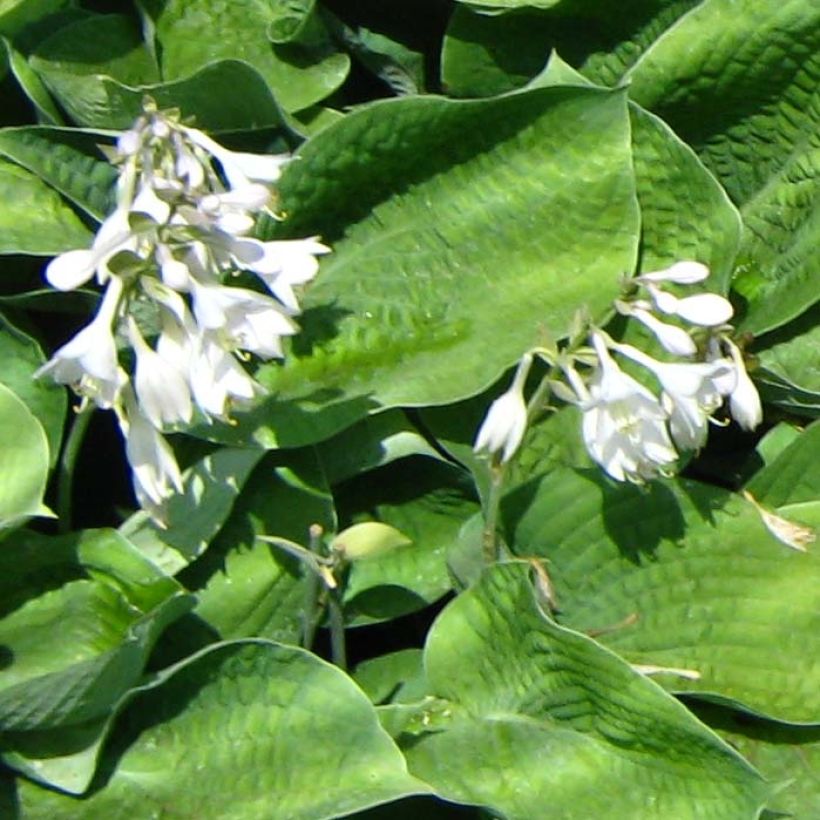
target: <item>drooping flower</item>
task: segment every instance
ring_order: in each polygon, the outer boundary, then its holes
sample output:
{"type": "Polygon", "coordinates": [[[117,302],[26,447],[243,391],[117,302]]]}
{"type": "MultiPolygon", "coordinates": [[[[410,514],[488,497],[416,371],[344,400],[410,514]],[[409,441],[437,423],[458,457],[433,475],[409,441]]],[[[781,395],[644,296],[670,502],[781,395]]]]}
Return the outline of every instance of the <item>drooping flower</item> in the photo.
{"type": "Polygon", "coordinates": [[[586,395],[581,395],[579,405],[583,413],[582,430],[585,445],[590,455],[611,476],[619,481],[628,480],[639,483],[658,476],[677,460],[677,453],[672,445],[666,425],[667,414],[656,397],[635,379],[623,372],[611,356],[600,333],[594,332],[591,338],[598,357],[598,365],[586,395]]]}
{"type": "Polygon", "coordinates": [[[494,455],[501,452],[501,462],[508,462],[518,449],[523,439],[527,424],[527,408],[523,393],[524,387],[532,362],[532,354],[526,354],[520,361],[510,388],[492,403],[478,432],[473,449],[478,453],[485,452],[494,455]]]}
{"type": "Polygon", "coordinates": [[[136,497],[142,508],[146,510],[158,521],[163,521],[163,504],[172,493],[182,491],[181,475],[171,448],[156,428],[141,411],[131,388],[127,386],[123,392],[123,406],[118,413],[120,426],[126,442],[126,455],[132,471],[132,479],[136,497]]]}
{"type": "Polygon", "coordinates": [[[665,269],[642,274],[635,278],[641,283],[656,283],[669,282],[686,285],[698,283],[705,280],[710,274],[709,268],[701,263],[689,260],[684,260],[675,263],[665,269]]]}
{"type": "Polygon", "coordinates": [[[616,307],[623,315],[632,316],[650,330],[661,345],[671,354],[686,357],[693,356],[697,350],[696,344],[690,335],[683,328],[661,321],[650,312],[648,303],[631,303],[617,302],[616,307]]]}
{"type": "Polygon", "coordinates": [[[762,407],[758,392],[747,373],[741,352],[737,346],[728,339],[724,339],[735,367],[736,377],[736,382],[729,395],[730,413],[742,428],[750,431],[756,428],[762,421],[762,407]]]}
{"type": "Polygon", "coordinates": [[[172,425],[182,422],[190,422],[192,415],[192,407],[190,391],[183,373],[172,360],[161,355],[146,343],[132,317],[128,317],[127,326],[129,339],[136,356],[136,364],[134,376],[134,386],[140,409],[145,417],[159,430],[165,425],[172,425]]]}
{"type": "Polygon", "coordinates": [[[673,440],[678,447],[687,450],[697,450],[704,445],[707,435],[709,419],[722,403],[723,399],[719,385],[732,371],[731,362],[721,359],[710,362],[659,362],[631,345],[617,344],[614,349],[645,367],[656,376],[662,387],[661,402],[669,417],[669,429],[673,440]]]}
{"type": "Polygon", "coordinates": [[[647,284],[647,289],[656,307],[664,313],[678,316],[691,324],[702,327],[716,327],[726,324],[731,318],[734,312],[731,304],[725,297],[712,293],[703,293],[681,298],[659,288],[653,284],[647,284]]]}
{"type": "Polygon", "coordinates": [[[91,399],[98,407],[109,408],[115,405],[127,377],[118,362],[116,344],[112,330],[112,324],[119,309],[123,286],[121,280],[115,277],[110,281],[97,314],[93,320],[55,353],[50,360],[36,371],[35,378],[48,375],[56,382],[70,386],[85,399],[91,399]]]}

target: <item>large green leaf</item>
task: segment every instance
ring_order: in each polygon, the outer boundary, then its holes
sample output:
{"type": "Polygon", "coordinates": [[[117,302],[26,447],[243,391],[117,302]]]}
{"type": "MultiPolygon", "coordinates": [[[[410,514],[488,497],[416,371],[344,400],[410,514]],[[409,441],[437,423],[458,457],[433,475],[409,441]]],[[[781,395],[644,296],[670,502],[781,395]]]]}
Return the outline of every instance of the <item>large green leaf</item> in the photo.
{"type": "Polygon", "coordinates": [[[2,466],[0,473],[0,533],[21,523],[30,516],[49,513],[43,502],[49,468],[49,447],[45,431],[36,417],[13,391],[0,383],[0,462],[2,466]]]}
{"type": "Polygon", "coordinates": [[[815,352],[820,348],[820,305],[816,304],[807,311],[781,328],[767,334],[755,344],[755,352],[758,356],[760,367],[756,374],[756,381],[762,386],[766,400],[779,405],[799,415],[816,418],[820,413],[820,373],[815,352]]]}
{"type": "Polygon", "coordinates": [[[81,817],[87,820],[166,813],[189,817],[217,817],[234,820],[263,817],[273,820],[319,820],[336,817],[409,794],[428,791],[425,786],[408,775],[402,755],[378,723],[375,711],[363,693],[338,669],[301,650],[262,641],[225,643],[207,650],[171,669],[158,684],[138,693],[118,724],[120,741],[107,749],[99,779],[86,799],[77,800],[21,783],[20,802],[26,818],[56,820],[81,817]]]}
{"type": "Polygon", "coordinates": [[[3,732],[3,759],[32,778],[70,791],[82,792],[90,782],[112,714],[127,691],[140,680],[147,656],[164,627],[191,608],[192,601],[173,580],[162,575],[122,538],[112,531],[92,531],[54,538],[21,531],[6,542],[0,557],[0,598],[3,602],[0,638],[11,659],[0,682],[0,722],[3,732]]]}
{"type": "Polygon", "coordinates": [[[447,701],[438,707],[438,725],[425,732],[423,719],[405,748],[411,771],[431,784],[446,799],[487,805],[510,820],[548,815],[583,820],[593,817],[665,818],[750,818],[757,815],[767,791],[758,774],[674,699],[590,639],[554,624],[540,609],[524,562],[493,567],[478,585],[452,602],[435,623],[425,649],[425,667],[431,694],[447,701]]]}
{"type": "Polygon", "coordinates": [[[0,254],[22,253],[37,255],[52,255],[68,249],[87,247],[90,243],[92,235],[72,210],[53,189],[34,174],[10,162],[0,159],[0,254]]]}
{"type": "Polygon", "coordinates": [[[374,104],[351,114],[304,145],[298,162],[290,163],[281,184],[282,207],[290,216],[283,226],[292,234],[320,233],[331,242],[344,232],[304,300],[303,328],[285,365],[264,367],[259,375],[277,397],[247,421],[284,445],[327,436],[369,411],[399,405],[449,402],[481,390],[547,331],[561,337],[574,310],[586,303],[595,315],[605,312],[618,291],[620,274],[634,268],[638,239],[638,215],[629,145],[629,122],[623,92],[576,88],[547,88],[487,101],[457,102],[434,98],[408,98],[374,104]],[[304,419],[290,426],[297,400],[304,419]]]}
{"type": "Polygon", "coordinates": [[[163,3],[147,3],[148,8],[154,8],[156,35],[160,49],[163,75],[169,81],[183,79],[216,62],[228,59],[237,59],[254,68],[263,78],[275,97],[287,111],[298,111],[321,101],[340,86],[348,73],[350,61],[348,56],[337,51],[328,37],[319,33],[308,45],[304,42],[277,44],[268,39],[270,30],[281,22],[281,11],[276,4],[251,0],[238,0],[228,3],[217,0],[168,0],[163,3]]]}
{"type": "Polygon", "coordinates": [[[97,145],[101,135],[76,130],[29,126],[0,129],[0,154],[35,174],[99,222],[112,210],[114,203],[113,191],[117,173],[115,168],[101,157],[97,145]]]}
{"type": "Polygon", "coordinates": [[[0,312],[0,383],[11,389],[42,426],[47,438],[51,467],[55,465],[59,453],[66,413],[67,398],[65,389],[32,377],[45,360],[42,350],[35,340],[14,326],[0,312]]]}
{"type": "MultiPolygon", "coordinates": [[[[667,687],[730,700],[756,712],[792,722],[820,722],[820,670],[810,661],[820,650],[816,616],[820,605],[820,555],[788,549],[767,530],[753,504],[727,491],[688,481],[657,482],[644,489],[612,483],[597,471],[556,470],[512,492],[505,503],[508,541],[519,556],[546,558],[562,623],[589,632],[633,663],[687,670],[698,679],[670,674],[659,677],[667,687]]],[[[780,514],[815,527],[820,521],[820,503],[781,506],[780,514]]]]}
{"type": "Polygon", "coordinates": [[[590,3],[583,0],[565,0],[559,3],[520,3],[516,13],[491,16],[461,6],[456,9],[449,23],[442,50],[442,80],[449,93],[458,96],[488,96],[505,92],[524,86],[542,70],[552,52],[556,52],[594,82],[614,86],[654,40],[701,0],[630,0],[614,6],[606,3],[590,3]]]}
{"type": "Polygon", "coordinates": [[[697,151],[741,208],[746,227],[741,255],[744,267],[736,285],[749,304],[742,328],[757,333],[782,325],[809,307],[819,297],[814,282],[817,243],[820,238],[820,175],[815,141],[820,118],[820,6],[799,0],[705,0],[652,45],[628,73],[631,97],[663,118],[697,151]]]}
{"type": "Polygon", "coordinates": [[[820,813],[820,728],[793,727],[753,718],[742,713],[708,704],[697,704],[697,714],[717,731],[755,766],[771,782],[781,786],[771,801],[771,814],[763,814],[767,820],[788,817],[798,820],[813,818],[820,813]]]}
{"type": "Polygon", "coordinates": [[[129,85],[107,75],[72,73],[64,69],[50,69],[42,60],[35,64],[67,112],[79,125],[102,129],[128,129],[142,112],[146,96],[153,98],[161,109],[178,107],[184,116],[195,118],[196,126],[212,131],[241,131],[282,125],[282,112],[261,75],[252,67],[242,61],[224,60],[210,64],[182,79],[145,85],[129,85]],[[236,93],[237,88],[243,89],[241,94],[236,93]]]}

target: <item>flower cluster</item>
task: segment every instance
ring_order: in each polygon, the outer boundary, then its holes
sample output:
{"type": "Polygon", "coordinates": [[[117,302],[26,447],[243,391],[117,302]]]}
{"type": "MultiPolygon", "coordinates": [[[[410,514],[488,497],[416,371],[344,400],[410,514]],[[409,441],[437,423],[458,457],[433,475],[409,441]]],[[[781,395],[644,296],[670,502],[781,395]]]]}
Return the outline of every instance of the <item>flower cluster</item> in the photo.
{"type": "MultiPolygon", "coordinates": [[[[673,361],[660,361],[631,345],[613,341],[603,330],[593,328],[590,334],[591,349],[575,356],[535,350],[549,365],[562,371],[568,385],[551,382],[552,392],[581,408],[583,437],[588,454],[614,479],[641,482],[671,471],[681,452],[697,450],[705,444],[709,422],[727,399],[730,414],[744,429],[753,430],[763,418],[759,396],[745,369],[742,353],[730,337],[733,308],[726,298],[710,292],[678,297],[664,285],[692,285],[707,279],[710,270],[698,262],[684,261],[660,271],[643,274],[631,281],[637,286],[637,298],[618,300],[615,306],[620,313],[645,325],[673,361]],[[654,391],[622,369],[617,357],[630,360],[644,369],[659,389],[654,391]],[[590,358],[594,366],[590,378],[584,379],[575,363],[590,358]]],[[[516,378],[511,388],[491,408],[478,435],[476,449],[502,453],[502,461],[508,460],[521,442],[529,413],[523,397],[523,378],[516,378]]]]}
{"type": "Polygon", "coordinates": [[[260,213],[273,214],[273,184],[289,157],[228,151],[201,131],[183,124],[174,112],[159,112],[148,103],[142,117],[117,140],[116,161],[119,166],[116,207],[100,226],[91,248],[63,253],[48,265],[45,277],[58,290],[72,290],[95,278],[105,289],[97,315],[37,372],[72,387],[84,401],[116,411],[124,437],[139,503],[160,521],[163,501],[182,484],[175,458],[161,431],[192,420],[197,412],[203,419],[228,419],[232,408],[249,401],[263,390],[240,365],[249,352],[263,359],[283,357],[282,339],[297,332],[298,303],[294,289],[312,279],[318,270],[318,256],[330,250],[315,238],[264,242],[250,236],[260,213]],[[121,363],[117,343],[131,350],[129,374],[121,363]],[[245,276],[251,288],[232,283],[240,276],[245,276]]]}

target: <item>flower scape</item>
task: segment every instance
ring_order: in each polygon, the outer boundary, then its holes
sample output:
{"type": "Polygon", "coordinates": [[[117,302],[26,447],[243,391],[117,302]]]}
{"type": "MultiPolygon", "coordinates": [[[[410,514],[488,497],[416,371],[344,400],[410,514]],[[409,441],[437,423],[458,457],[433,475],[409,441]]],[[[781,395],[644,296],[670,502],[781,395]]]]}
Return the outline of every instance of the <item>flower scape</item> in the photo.
{"type": "Polygon", "coordinates": [[[162,433],[198,418],[228,420],[233,408],[242,407],[263,391],[241,364],[250,353],[264,360],[283,357],[282,339],[297,332],[299,308],[295,288],[313,279],[318,269],[318,257],[330,250],[315,238],[262,242],[250,236],[261,213],[275,216],[273,184],[290,157],[230,152],[201,131],[183,124],[176,112],[160,112],[150,102],[133,127],[118,138],[115,160],[119,167],[115,209],[101,225],[90,249],[71,250],[55,258],[45,271],[49,283],[63,292],[77,288],[94,278],[105,289],[95,319],[55,353],[37,373],[72,387],[83,403],[115,411],[125,440],[136,495],[140,505],[161,522],[163,502],[182,486],[179,466],[162,433]],[[250,273],[264,292],[236,283],[241,274],[250,273]],[[130,358],[134,365],[127,369],[122,362],[130,358]]]}

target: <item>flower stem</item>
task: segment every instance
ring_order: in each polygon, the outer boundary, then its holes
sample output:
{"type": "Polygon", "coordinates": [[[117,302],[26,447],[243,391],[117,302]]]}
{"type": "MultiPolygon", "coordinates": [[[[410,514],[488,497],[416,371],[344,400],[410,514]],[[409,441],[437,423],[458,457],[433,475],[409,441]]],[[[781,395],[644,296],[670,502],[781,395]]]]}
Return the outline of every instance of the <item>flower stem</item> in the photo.
{"type": "Polygon", "coordinates": [[[88,404],[77,411],[72,422],[65,440],[58,470],[57,489],[57,497],[58,531],[62,534],[70,532],[72,523],[72,508],[74,477],[77,459],[94,409],[92,405],[88,404]]]}
{"type": "Polygon", "coordinates": [[[487,566],[493,565],[498,559],[498,541],[497,536],[498,516],[501,497],[501,492],[504,482],[505,466],[502,462],[491,464],[490,469],[491,478],[485,512],[485,521],[482,540],[484,561],[487,566]]]}
{"type": "Polygon", "coordinates": [[[338,588],[329,590],[328,603],[328,608],[332,659],[334,664],[345,672],[347,668],[347,661],[344,618],[340,590],[338,588]]]}
{"type": "MultiPolygon", "coordinates": [[[[310,570],[305,577],[305,592],[303,616],[302,645],[305,649],[311,649],[322,613],[323,607],[320,602],[319,596],[320,586],[320,575],[310,570]]],[[[311,553],[318,554],[322,530],[317,524],[310,527],[310,538],[309,549],[311,553]]]]}

